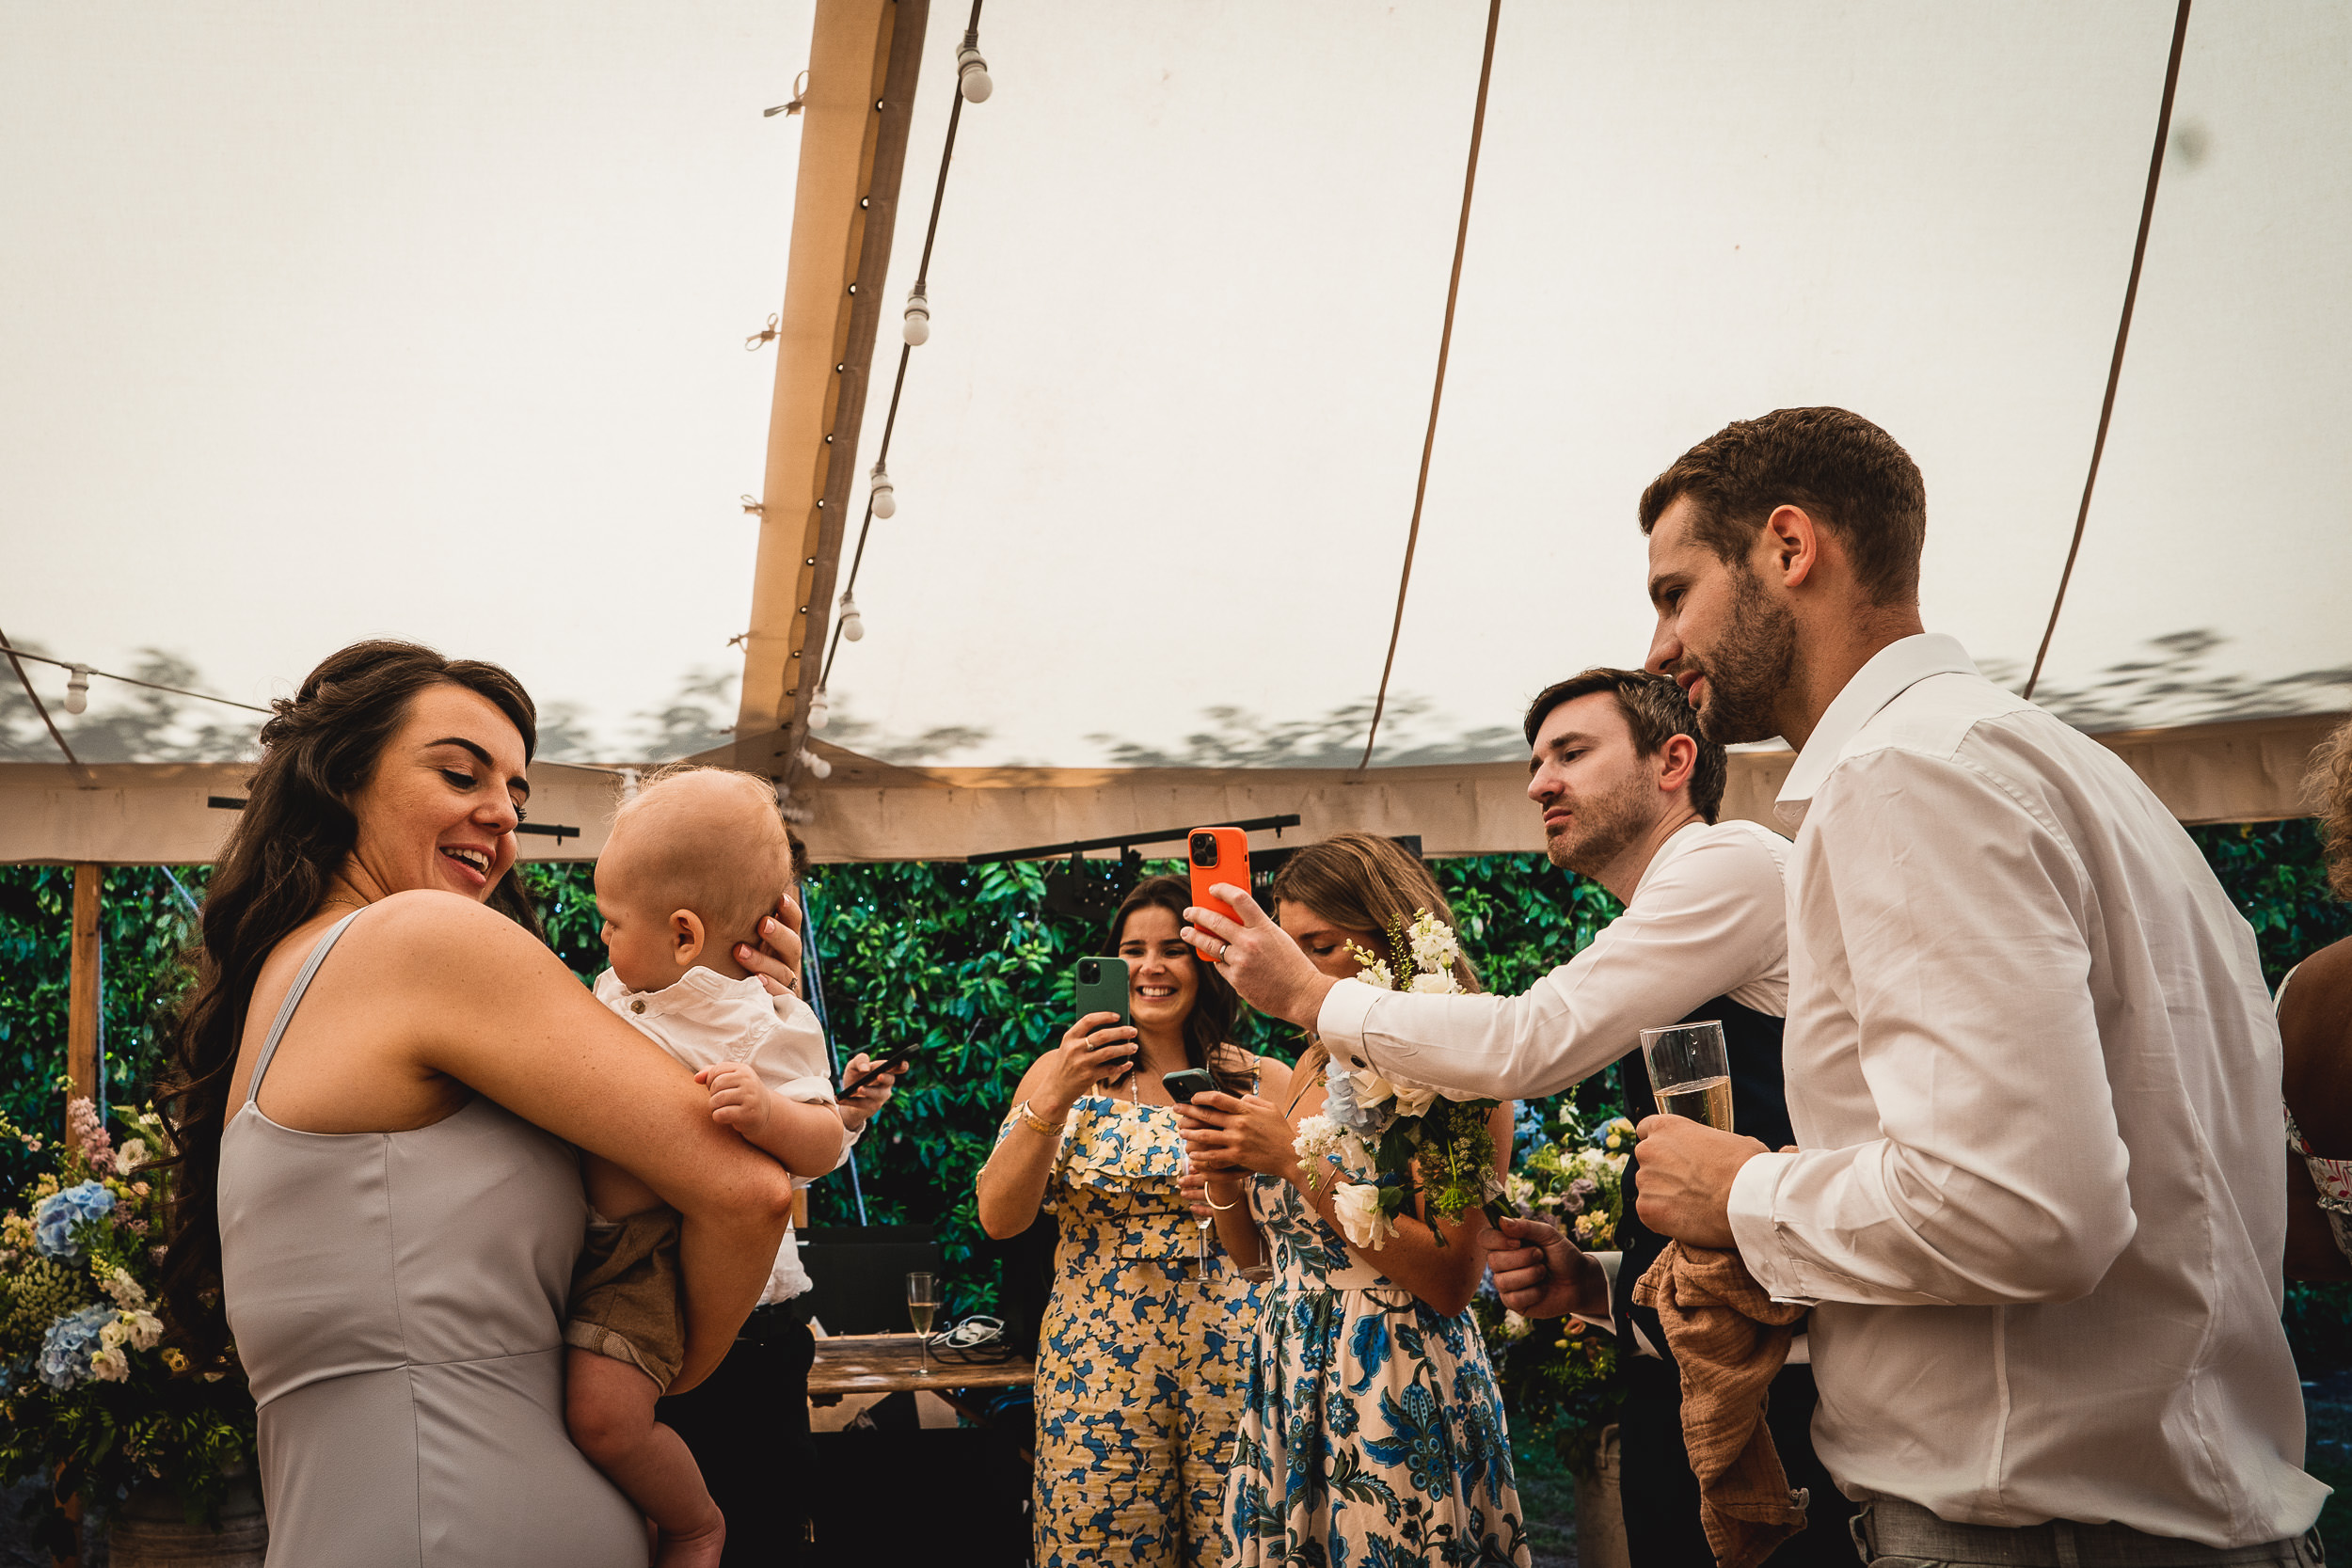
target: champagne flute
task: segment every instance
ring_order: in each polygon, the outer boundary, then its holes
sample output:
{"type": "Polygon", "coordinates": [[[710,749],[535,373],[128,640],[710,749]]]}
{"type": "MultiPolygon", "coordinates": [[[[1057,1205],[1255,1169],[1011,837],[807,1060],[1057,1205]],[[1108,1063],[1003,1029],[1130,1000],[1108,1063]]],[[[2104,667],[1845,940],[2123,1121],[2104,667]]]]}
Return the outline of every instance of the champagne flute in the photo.
{"type": "Polygon", "coordinates": [[[929,1376],[928,1347],[936,1310],[942,1303],[941,1285],[936,1275],[928,1272],[910,1272],[905,1275],[906,1293],[911,1318],[919,1339],[923,1375],[929,1376]]]}
{"type": "Polygon", "coordinates": [[[1709,1021],[1641,1030],[1642,1052],[1660,1114],[1684,1117],[1726,1132],[1733,1132],[1733,1102],[1725,1040],[1720,1022],[1709,1021]]]}

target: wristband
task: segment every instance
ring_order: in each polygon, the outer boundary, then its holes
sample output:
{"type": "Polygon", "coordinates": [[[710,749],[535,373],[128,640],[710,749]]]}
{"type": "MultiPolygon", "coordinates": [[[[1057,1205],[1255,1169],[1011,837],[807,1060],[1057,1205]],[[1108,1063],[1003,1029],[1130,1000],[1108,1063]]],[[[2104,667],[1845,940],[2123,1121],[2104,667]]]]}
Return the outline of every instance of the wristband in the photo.
{"type": "Polygon", "coordinates": [[[1037,1116],[1030,1110],[1028,1101],[1025,1101],[1016,1105],[1015,1110],[1022,1121],[1032,1130],[1049,1138],[1058,1138],[1064,1124],[1060,1122],[1050,1122],[1037,1116]]]}

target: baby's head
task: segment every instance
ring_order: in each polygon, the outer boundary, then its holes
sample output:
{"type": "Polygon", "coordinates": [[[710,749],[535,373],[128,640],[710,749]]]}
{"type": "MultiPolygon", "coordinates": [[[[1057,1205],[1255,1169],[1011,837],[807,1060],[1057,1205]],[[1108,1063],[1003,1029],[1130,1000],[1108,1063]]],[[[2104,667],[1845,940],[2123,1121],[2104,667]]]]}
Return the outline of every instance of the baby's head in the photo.
{"type": "Polygon", "coordinates": [[[792,857],[771,784],[755,776],[720,768],[683,767],[657,773],[617,812],[608,844],[596,864],[595,884],[610,961],[620,982],[633,991],[670,987],[697,964],[734,979],[748,974],[733,957],[736,943],[755,943],[758,922],[794,883],[792,857]]]}

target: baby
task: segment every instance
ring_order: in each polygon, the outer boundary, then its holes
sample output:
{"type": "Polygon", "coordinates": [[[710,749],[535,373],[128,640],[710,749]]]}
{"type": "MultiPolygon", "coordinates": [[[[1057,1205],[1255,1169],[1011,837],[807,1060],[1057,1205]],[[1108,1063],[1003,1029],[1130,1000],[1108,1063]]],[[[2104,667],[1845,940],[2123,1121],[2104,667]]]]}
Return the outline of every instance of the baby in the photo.
{"type": "MultiPolygon", "coordinates": [[[[708,1092],[711,1117],[803,1178],[821,1176],[844,1160],[850,1142],[830,1079],[825,1043],[813,1012],[797,996],[773,996],[732,957],[794,880],[787,839],[769,784],[751,775],[712,768],[679,768],[656,775],[619,812],[596,870],[596,895],[611,966],[595,984],[596,996],[690,1069],[708,1092]]],[[[582,1156],[592,1225],[575,1274],[567,1317],[567,1426],[576,1445],[648,1515],[660,1533],[657,1562],[669,1568],[719,1561],[725,1526],[682,1438],[654,1418],[656,1402],[683,1367],[685,1336],[677,1253],[680,1218],[633,1176],[602,1159],[582,1156]]],[[[761,1304],[782,1299],[803,1285],[792,1235],[787,1231],[761,1304]]]]}

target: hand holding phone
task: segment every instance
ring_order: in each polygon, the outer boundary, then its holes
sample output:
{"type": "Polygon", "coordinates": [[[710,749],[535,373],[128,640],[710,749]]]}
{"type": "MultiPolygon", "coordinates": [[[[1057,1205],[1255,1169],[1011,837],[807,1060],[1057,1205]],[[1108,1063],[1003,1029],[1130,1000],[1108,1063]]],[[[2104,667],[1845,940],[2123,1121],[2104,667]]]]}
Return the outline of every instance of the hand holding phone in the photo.
{"type": "Polygon", "coordinates": [[[1247,834],[1241,829],[1230,827],[1194,829],[1187,836],[1191,898],[1194,907],[1213,911],[1239,924],[1240,916],[1226,901],[1213,896],[1209,889],[1223,883],[1248,891],[1250,880],[1247,834]]]}
{"type": "Polygon", "coordinates": [[[869,1056],[869,1068],[855,1079],[844,1085],[839,1094],[844,1099],[857,1093],[872,1081],[886,1074],[894,1075],[902,1074],[907,1068],[922,1060],[926,1053],[919,1045],[894,1048],[884,1055],[869,1056]]]}
{"type": "Polygon", "coordinates": [[[1188,1068],[1162,1074],[1162,1083],[1175,1103],[1188,1105],[1197,1094],[1210,1091],[1217,1087],[1213,1074],[1206,1068],[1188,1068]]]}

